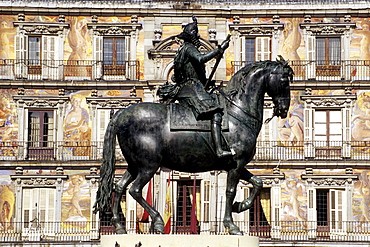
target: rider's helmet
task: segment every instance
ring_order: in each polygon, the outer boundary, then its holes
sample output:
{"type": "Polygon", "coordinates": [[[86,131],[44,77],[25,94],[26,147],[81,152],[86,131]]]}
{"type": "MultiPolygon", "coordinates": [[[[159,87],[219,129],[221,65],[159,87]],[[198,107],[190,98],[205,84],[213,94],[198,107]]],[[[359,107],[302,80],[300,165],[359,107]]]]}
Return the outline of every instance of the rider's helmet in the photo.
{"type": "Polygon", "coordinates": [[[195,46],[199,47],[200,45],[200,44],[199,40],[200,36],[198,32],[197,18],[193,15],[192,18],[193,22],[188,24],[183,28],[183,32],[177,36],[179,38],[184,40],[184,41],[193,43],[195,46]]]}

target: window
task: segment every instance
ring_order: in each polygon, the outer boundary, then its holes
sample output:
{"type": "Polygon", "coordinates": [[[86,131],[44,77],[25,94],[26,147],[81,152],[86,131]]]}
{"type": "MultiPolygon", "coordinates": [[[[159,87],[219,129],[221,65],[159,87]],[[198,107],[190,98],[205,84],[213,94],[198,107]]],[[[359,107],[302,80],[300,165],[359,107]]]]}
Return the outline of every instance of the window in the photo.
{"type": "Polygon", "coordinates": [[[47,229],[50,231],[54,228],[54,224],[47,224],[46,222],[55,222],[55,200],[56,202],[55,189],[53,188],[23,188],[22,208],[23,210],[22,217],[23,227],[34,231],[43,229],[43,230],[47,229]]]}
{"type": "Polygon", "coordinates": [[[249,211],[250,228],[250,232],[253,233],[253,236],[266,237],[270,237],[270,232],[271,228],[270,224],[271,218],[271,195],[270,188],[263,188],[260,193],[256,198],[253,205],[249,211]]]}
{"type": "Polygon", "coordinates": [[[316,149],[316,157],[319,158],[341,157],[342,141],[342,115],[340,110],[326,109],[328,110],[316,110],[314,117],[314,137],[316,149]]]}
{"type": "Polygon", "coordinates": [[[271,58],[271,41],[270,37],[257,37],[255,38],[246,38],[245,41],[245,59],[246,63],[248,63],[258,61],[270,60],[271,58]]]}
{"type": "MultiPolygon", "coordinates": [[[[176,233],[189,233],[191,230],[191,213],[193,201],[193,188],[194,180],[180,180],[177,184],[177,208],[176,213],[177,211],[176,222],[176,233]]],[[[196,181],[196,197],[198,198],[200,190],[200,181],[196,181]]],[[[197,227],[197,232],[199,232],[199,225],[196,221],[197,227]]],[[[196,205],[198,212],[198,205],[196,205]]],[[[197,203],[198,199],[194,202],[197,203]]],[[[197,218],[199,217],[197,214],[197,218]]]]}
{"type": "Polygon", "coordinates": [[[104,38],[103,41],[103,54],[104,74],[107,75],[125,75],[125,39],[123,38],[104,38]]]}
{"type": "Polygon", "coordinates": [[[45,160],[54,159],[54,145],[53,141],[54,135],[54,120],[53,111],[29,111],[28,116],[28,159],[45,160]]]}
{"type": "Polygon", "coordinates": [[[316,38],[316,59],[318,67],[317,68],[317,76],[340,76],[341,51],[341,41],[339,37],[331,37],[329,38],[316,38]]]}
{"type": "Polygon", "coordinates": [[[344,202],[344,190],[336,189],[316,189],[316,204],[317,224],[317,228],[318,234],[323,236],[330,231],[344,230],[344,224],[343,226],[344,217],[343,212],[344,202]]]}
{"type": "Polygon", "coordinates": [[[28,40],[28,60],[29,66],[28,70],[29,74],[37,74],[37,75],[41,74],[41,37],[29,37],[28,40]]]}

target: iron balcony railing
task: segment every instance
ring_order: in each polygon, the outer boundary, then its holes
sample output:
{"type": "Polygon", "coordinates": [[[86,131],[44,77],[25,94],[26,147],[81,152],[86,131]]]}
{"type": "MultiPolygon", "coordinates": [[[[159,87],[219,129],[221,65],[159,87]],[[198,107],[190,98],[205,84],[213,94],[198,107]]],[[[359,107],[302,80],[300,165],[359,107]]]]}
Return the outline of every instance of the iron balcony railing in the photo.
{"type": "Polygon", "coordinates": [[[72,81],[95,80],[139,80],[139,61],[124,61],[118,62],[90,60],[75,60],[71,61],[63,60],[42,60],[20,59],[2,59],[0,62],[0,79],[13,80],[68,80],[72,81]]]}
{"type": "MultiPolygon", "coordinates": [[[[342,160],[370,160],[370,142],[366,141],[351,141],[347,142],[339,141],[307,141],[303,142],[263,141],[258,141],[254,161],[273,161],[288,160],[293,161],[316,160],[331,160],[335,161],[342,160]]],[[[13,141],[0,142],[0,160],[58,160],[62,161],[81,160],[101,160],[103,149],[103,141],[74,141],[68,141],[48,142],[43,146],[38,146],[39,142],[35,143],[31,142],[13,141]]],[[[118,145],[116,147],[116,156],[118,160],[124,160],[118,145]]]]}
{"type": "MultiPolygon", "coordinates": [[[[308,80],[327,81],[339,80],[340,81],[359,81],[370,80],[370,60],[293,60],[288,62],[294,71],[294,81],[308,80]]],[[[238,71],[247,64],[251,63],[253,61],[233,61],[232,64],[234,72],[238,71]]]]}
{"type": "MultiPolygon", "coordinates": [[[[281,221],[277,222],[269,221],[250,222],[246,221],[234,221],[244,234],[259,237],[261,241],[274,241],[278,242],[301,241],[314,242],[318,241],[322,242],[329,241],[357,242],[370,241],[369,222],[357,221],[331,221],[327,222],[305,221],[281,221]]],[[[69,222],[46,222],[34,220],[30,222],[0,222],[0,240],[2,243],[19,242],[59,242],[66,241],[71,242],[98,241],[102,235],[111,235],[115,234],[114,227],[108,222],[89,221],[69,222]]],[[[209,221],[207,222],[198,222],[198,234],[207,235],[227,235],[228,233],[221,221],[209,221]]],[[[143,223],[136,220],[131,222],[126,222],[126,229],[129,234],[153,234],[151,223],[143,223]]],[[[183,225],[189,223],[189,230],[190,228],[190,222],[174,222],[171,227],[171,234],[190,234],[190,230],[184,232],[183,225]]]]}

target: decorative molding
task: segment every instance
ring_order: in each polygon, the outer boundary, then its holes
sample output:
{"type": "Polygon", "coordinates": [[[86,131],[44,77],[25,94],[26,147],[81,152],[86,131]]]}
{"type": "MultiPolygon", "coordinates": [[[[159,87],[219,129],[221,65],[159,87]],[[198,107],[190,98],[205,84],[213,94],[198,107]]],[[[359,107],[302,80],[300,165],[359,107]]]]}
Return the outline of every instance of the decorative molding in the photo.
{"type": "Polygon", "coordinates": [[[27,187],[31,186],[32,187],[37,187],[41,185],[44,186],[50,187],[54,187],[58,186],[62,184],[63,180],[67,180],[68,176],[66,175],[10,175],[11,179],[15,181],[15,186],[27,187]]]}
{"type": "Polygon", "coordinates": [[[92,29],[94,34],[94,35],[105,36],[130,36],[132,32],[142,29],[142,24],[136,23],[87,23],[87,25],[88,29],[92,29]]]}
{"type": "MultiPolygon", "coordinates": [[[[285,174],[283,173],[276,173],[278,174],[266,175],[258,175],[257,177],[261,179],[262,180],[264,185],[269,186],[273,185],[274,184],[280,184],[285,178],[285,174]]],[[[240,180],[241,183],[245,185],[249,185],[251,184],[246,181],[240,180]]]]}
{"type": "MultiPolygon", "coordinates": [[[[175,35],[165,39],[159,42],[155,45],[155,48],[148,50],[148,55],[150,59],[156,59],[173,58],[175,57],[177,49],[174,49],[174,43],[178,46],[180,46],[182,41],[175,35]]],[[[200,41],[201,45],[198,49],[203,53],[211,51],[215,49],[211,42],[206,40],[200,37],[200,41]]]]}
{"type": "Polygon", "coordinates": [[[44,22],[27,22],[20,21],[12,23],[14,26],[19,28],[20,30],[25,32],[28,35],[58,35],[62,33],[67,29],[69,29],[69,25],[68,23],[60,22],[56,23],[44,22]]]}
{"type": "Polygon", "coordinates": [[[12,97],[16,103],[23,104],[27,106],[28,107],[40,107],[55,108],[60,105],[62,105],[69,101],[69,97],[65,96],[32,96],[16,95],[12,97]]]}
{"type": "Polygon", "coordinates": [[[284,28],[284,24],[280,23],[275,23],[271,24],[230,24],[229,27],[230,31],[236,32],[241,34],[243,36],[269,36],[276,35],[279,30],[283,30],[284,28]]]}
{"type": "Polygon", "coordinates": [[[304,174],[302,175],[301,176],[302,180],[306,180],[308,184],[314,184],[318,186],[342,186],[348,184],[352,184],[354,180],[358,180],[358,175],[349,174],[341,175],[330,175],[326,174],[324,175],[320,175],[304,174]]]}
{"type": "Polygon", "coordinates": [[[312,104],[315,107],[343,107],[347,104],[351,103],[357,99],[357,95],[303,95],[299,97],[308,104],[312,104]]]}
{"type": "Polygon", "coordinates": [[[307,33],[308,33],[314,36],[329,35],[335,35],[335,36],[348,34],[349,33],[356,27],[356,23],[352,22],[338,23],[315,23],[308,22],[304,23],[301,23],[300,26],[301,29],[305,29],[307,33]]]}
{"type": "Polygon", "coordinates": [[[131,105],[136,104],[141,102],[143,100],[139,97],[86,97],[86,101],[89,105],[93,105],[94,107],[101,108],[111,109],[112,108],[125,108],[131,105]]]}

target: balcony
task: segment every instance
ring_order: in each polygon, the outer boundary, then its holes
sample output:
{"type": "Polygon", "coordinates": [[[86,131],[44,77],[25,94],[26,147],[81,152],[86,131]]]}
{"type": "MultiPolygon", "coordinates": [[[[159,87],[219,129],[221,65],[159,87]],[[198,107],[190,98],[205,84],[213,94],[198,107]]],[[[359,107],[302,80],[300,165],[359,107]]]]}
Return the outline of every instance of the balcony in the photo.
{"type": "MultiPolygon", "coordinates": [[[[313,242],[358,242],[370,240],[370,234],[368,230],[369,222],[345,221],[327,222],[328,226],[325,231],[318,230],[317,226],[319,222],[309,221],[249,222],[235,221],[234,223],[246,234],[252,236],[258,236],[261,242],[268,241],[280,242],[285,244],[292,241],[313,242]],[[256,227],[252,229],[249,225],[257,225],[265,227],[256,227]]],[[[115,234],[113,226],[108,222],[85,221],[83,222],[41,222],[34,221],[30,222],[0,222],[0,240],[2,243],[23,242],[45,242],[87,242],[98,241],[101,235],[108,235],[115,234]]],[[[221,221],[210,221],[208,222],[199,222],[199,234],[208,235],[224,235],[228,234],[221,221]]],[[[152,234],[151,224],[135,221],[125,223],[128,234],[152,234]]],[[[190,232],[177,232],[176,227],[177,222],[174,222],[171,228],[172,234],[190,234],[190,232]]]]}
{"type": "MultiPolygon", "coordinates": [[[[370,80],[370,60],[327,60],[323,61],[317,60],[293,60],[288,62],[296,74],[294,76],[294,81],[304,81],[308,80],[325,81],[334,81],[332,80],[341,81],[366,81],[370,80]]],[[[242,61],[233,61],[232,64],[234,73],[236,72],[250,62],[242,61]]]]}
{"type": "MultiPolygon", "coordinates": [[[[254,161],[278,161],[282,160],[291,161],[323,160],[330,161],[350,160],[359,161],[370,160],[370,142],[364,141],[355,141],[347,142],[335,141],[331,142],[321,141],[299,142],[265,141],[258,141],[254,161]]],[[[35,147],[31,142],[13,141],[7,142],[0,142],[0,161],[6,160],[9,161],[32,160],[45,161],[49,160],[70,161],[77,160],[82,161],[93,160],[97,161],[102,159],[103,145],[103,141],[70,141],[50,142],[44,147],[35,147]]],[[[118,145],[116,147],[116,158],[119,160],[124,160],[118,145]]]]}
{"type": "Polygon", "coordinates": [[[139,61],[125,61],[118,65],[114,65],[101,61],[88,60],[84,61],[49,60],[33,60],[11,59],[0,60],[0,80],[45,80],[68,81],[102,80],[139,80],[139,61]]]}

